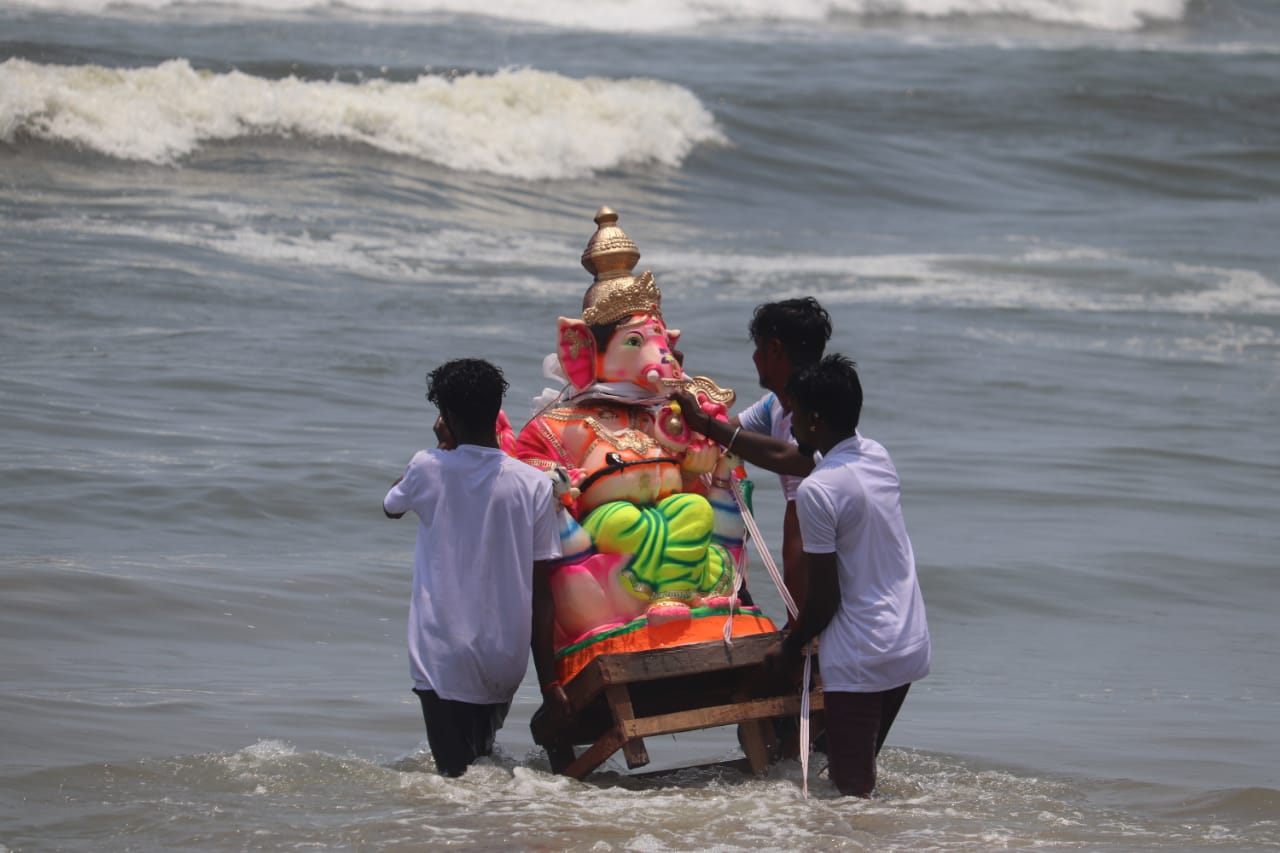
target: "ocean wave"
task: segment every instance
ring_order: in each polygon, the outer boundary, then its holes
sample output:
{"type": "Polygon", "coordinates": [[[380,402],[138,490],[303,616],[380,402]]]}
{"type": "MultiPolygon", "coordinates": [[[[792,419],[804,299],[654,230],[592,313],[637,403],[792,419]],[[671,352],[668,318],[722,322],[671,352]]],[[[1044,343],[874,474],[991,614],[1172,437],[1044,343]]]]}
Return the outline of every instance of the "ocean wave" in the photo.
{"type": "MultiPolygon", "coordinates": [[[[626,838],[626,850],[698,849],[771,853],[801,849],[875,849],[885,851],[1019,849],[1052,845],[1091,849],[1264,849],[1274,846],[1275,828],[1262,811],[1228,819],[1200,810],[1171,822],[1140,810],[1092,805],[1085,782],[1050,773],[1048,779],[938,751],[889,745],[881,755],[877,797],[853,805],[841,800],[825,772],[809,771],[810,797],[798,795],[803,772],[797,760],[779,761],[762,778],[732,775],[716,765],[677,769],[679,760],[718,759],[737,755],[731,734],[720,731],[700,742],[687,735],[663,757],[660,738],[650,749],[655,759],[647,775],[625,773],[615,760],[587,784],[550,773],[543,750],[522,747],[510,718],[492,756],[483,757],[457,780],[438,775],[424,745],[388,764],[374,756],[299,748],[284,740],[261,740],[233,753],[222,749],[151,757],[52,763],[17,774],[11,788],[27,792],[30,800],[103,804],[38,824],[44,838],[121,837],[159,849],[219,850],[244,846],[241,835],[264,840],[260,847],[329,848],[335,835],[355,849],[454,847],[467,850],[520,848],[510,840],[535,835],[544,849],[606,849],[600,838],[626,838]],[[286,823],[280,818],[302,813],[312,818],[286,823]],[[226,819],[233,799],[235,821],[226,819]]],[[[946,701],[946,682],[926,689],[944,694],[933,702],[946,701]]],[[[19,824],[18,840],[34,837],[36,832],[19,824]]],[[[511,718],[532,712],[517,701],[511,718]]],[[[1255,801],[1267,806],[1266,789],[1257,789],[1255,801]]],[[[378,712],[380,706],[362,701],[358,710],[378,712]]],[[[1163,796],[1164,788],[1130,785],[1163,796]]],[[[928,692],[915,708],[928,708],[928,692]]]]}
{"type": "Polygon", "coordinates": [[[505,69],[491,75],[472,74],[454,77],[424,74],[407,83],[381,79],[353,82],[261,78],[238,71],[225,73],[197,70],[186,60],[172,60],[153,67],[118,69],[93,65],[55,66],[11,58],[0,65],[0,141],[11,143],[26,138],[68,144],[119,159],[173,165],[206,143],[254,137],[294,137],[362,144],[391,154],[416,158],[458,170],[534,180],[576,177],[648,163],[677,168],[697,144],[726,142],[712,115],[687,88],[651,79],[573,78],[532,69],[505,69]]]}
{"type": "MultiPolygon", "coordinates": [[[[1032,242],[1004,254],[756,254],[656,248],[645,252],[643,267],[652,269],[667,297],[701,302],[730,298],[753,301],[811,294],[833,304],[873,304],[1094,314],[1159,314],[1220,319],[1227,324],[1226,341],[1201,341],[1212,350],[1249,345],[1274,350],[1278,342],[1270,319],[1280,317],[1280,281],[1258,270],[1146,258],[1093,246],[1048,245],[1032,242]]],[[[172,252],[187,246],[265,266],[303,267],[390,282],[427,281],[442,295],[536,298],[561,296],[566,286],[562,271],[574,276],[577,244],[528,233],[494,233],[449,227],[434,229],[407,240],[401,231],[321,229],[299,233],[278,230],[265,208],[217,203],[191,214],[221,221],[167,225],[112,218],[58,217],[11,223],[14,229],[149,240],[172,252]],[[495,265],[509,270],[504,275],[470,274],[477,266],[487,269],[495,265]]]]}
{"type": "Polygon", "coordinates": [[[668,282],[678,275],[681,285],[712,291],[722,289],[728,279],[736,296],[777,298],[815,293],[826,303],[867,303],[1080,313],[1165,313],[1170,315],[1280,317],[1280,283],[1255,270],[1179,264],[1088,247],[1052,249],[1033,247],[1006,255],[939,254],[723,256],[650,253],[660,284],[664,278],[660,268],[682,271],[666,275],[668,282]]]}
{"type": "MultiPolygon", "coordinates": [[[[657,32],[687,29],[724,23],[818,23],[841,17],[906,16],[932,19],[997,16],[1108,31],[1134,31],[1149,24],[1175,22],[1183,19],[1189,0],[796,0],[782,5],[770,0],[657,0],[611,4],[604,13],[598,5],[577,0],[495,0],[479,5],[469,0],[230,0],[223,4],[261,14],[306,11],[316,9],[343,9],[376,13],[480,16],[569,29],[611,32],[657,32]]],[[[18,0],[17,5],[53,10],[94,14],[130,8],[153,9],[190,6],[190,0],[18,0]]]]}

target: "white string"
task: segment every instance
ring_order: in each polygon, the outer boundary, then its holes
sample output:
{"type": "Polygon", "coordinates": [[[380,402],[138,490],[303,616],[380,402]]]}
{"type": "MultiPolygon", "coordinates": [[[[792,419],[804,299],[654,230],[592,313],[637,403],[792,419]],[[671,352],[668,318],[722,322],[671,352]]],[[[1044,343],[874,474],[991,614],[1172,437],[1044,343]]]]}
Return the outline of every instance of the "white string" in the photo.
{"type": "Polygon", "coordinates": [[[808,798],[808,788],[807,783],[810,754],[810,701],[809,686],[811,674],[811,656],[806,648],[804,655],[803,679],[801,689],[800,728],[799,736],[800,740],[802,775],[802,798],[808,798]]]}
{"type": "Polygon", "coordinates": [[[759,528],[747,504],[740,479],[735,478],[732,482],[732,489],[750,538],[754,540],[758,552],[777,588],[789,614],[793,620],[798,614],[798,609],[793,598],[787,589],[781,573],[768,550],[764,545],[759,528]]]}
{"type": "Polygon", "coordinates": [[[733,589],[730,594],[729,613],[722,631],[722,638],[726,646],[732,648],[733,644],[732,639],[733,621],[738,603],[738,597],[744,584],[748,557],[745,540],[735,560],[733,569],[734,573],[733,589]]]}
{"type": "MultiPolygon", "coordinates": [[[[732,568],[733,574],[733,586],[730,593],[729,612],[722,629],[722,640],[727,647],[732,648],[733,644],[732,639],[733,621],[737,608],[739,594],[744,584],[748,556],[744,537],[741,549],[736,557],[732,568]]],[[[709,494],[715,482],[714,477],[710,471],[701,475],[701,479],[709,494]]]]}

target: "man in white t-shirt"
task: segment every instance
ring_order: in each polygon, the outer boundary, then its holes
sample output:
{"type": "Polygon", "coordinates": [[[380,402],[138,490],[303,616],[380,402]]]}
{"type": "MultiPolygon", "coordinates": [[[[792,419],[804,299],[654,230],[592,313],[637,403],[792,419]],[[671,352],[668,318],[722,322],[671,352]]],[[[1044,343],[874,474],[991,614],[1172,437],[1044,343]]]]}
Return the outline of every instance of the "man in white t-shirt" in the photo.
{"type": "Polygon", "coordinates": [[[931,655],[930,638],[911,545],[902,514],[898,474],[884,447],[856,433],[863,397],[855,366],[846,357],[834,354],[795,372],[787,383],[793,441],[740,431],[700,410],[688,393],[676,392],[691,428],[734,450],[746,460],[784,460],[821,455],[821,459],[797,487],[796,505],[808,592],[785,640],[765,658],[768,665],[779,672],[795,673],[805,646],[818,637],[825,708],[826,748],[831,780],[844,795],[869,796],[876,783],[875,762],[911,684],[928,674],[931,655]]]}
{"type": "Polygon", "coordinates": [[[797,510],[807,561],[809,593],[789,635],[767,659],[771,667],[791,669],[800,660],[803,647],[816,636],[819,640],[830,778],[843,794],[868,797],[876,783],[876,759],[910,686],[929,672],[931,653],[930,637],[912,549],[901,509],[899,479],[894,465],[883,446],[856,433],[862,402],[862,388],[853,362],[834,354],[796,373],[787,384],[793,406],[792,429],[802,450],[810,448],[823,454],[820,462],[798,487],[797,510]]]}
{"type": "MultiPolygon", "coordinates": [[[[795,371],[820,360],[832,333],[832,324],[827,312],[812,296],[761,304],[755,310],[749,325],[749,332],[754,345],[753,359],[760,383],[769,393],[731,419],[728,426],[794,443],[791,433],[791,403],[785,386],[795,371]]],[[[805,597],[802,543],[794,502],[799,484],[813,466],[812,457],[794,454],[758,456],[748,448],[744,452],[735,442],[735,448],[746,461],[778,474],[785,501],[782,547],[784,583],[799,607],[805,597]]]]}
{"type": "MultiPolygon", "coordinates": [[[[443,364],[428,375],[428,398],[440,411],[435,427],[439,448],[419,451],[382,501],[387,517],[399,518],[412,509],[419,517],[408,628],[409,661],[415,691],[421,702],[429,745],[438,770],[446,776],[460,776],[479,756],[488,755],[527,668],[531,646],[540,683],[553,683],[552,604],[549,581],[550,562],[560,556],[558,522],[551,481],[542,473],[500,450],[495,427],[507,383],[498,367],[479,359],[460,359],[443,364]]],[[[567,708],[562,687],[548,701],[567,708]]]]}

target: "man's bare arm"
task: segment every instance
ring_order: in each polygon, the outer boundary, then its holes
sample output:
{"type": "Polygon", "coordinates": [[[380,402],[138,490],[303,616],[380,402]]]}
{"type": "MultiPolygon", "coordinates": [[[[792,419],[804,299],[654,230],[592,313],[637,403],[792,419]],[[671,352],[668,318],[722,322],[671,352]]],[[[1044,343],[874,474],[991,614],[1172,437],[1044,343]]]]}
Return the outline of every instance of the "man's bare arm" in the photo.
{"type": "Polygon", "coordinates": [[[714,419],[703,411],[693,396],[684,390],[676,390],[670,396],[680,404],[685,423],[693,430],[726,447],[747,462],[774,473],[801,476],[805,476],[813,470],[814,464],[812,457],[801,453],[796,445],[774,437],[741,429],[736,423],[714,419]]]}

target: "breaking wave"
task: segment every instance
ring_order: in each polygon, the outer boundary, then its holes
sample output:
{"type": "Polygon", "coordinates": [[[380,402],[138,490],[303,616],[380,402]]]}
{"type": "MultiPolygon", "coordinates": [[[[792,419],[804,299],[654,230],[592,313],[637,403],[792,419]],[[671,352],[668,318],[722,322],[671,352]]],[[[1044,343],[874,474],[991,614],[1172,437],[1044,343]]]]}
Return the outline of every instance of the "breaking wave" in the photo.
{"type": "MultiPolygon", "coordinates": [[[[656,0],[610,4],[605,14],[599,5],[578,0],[494,0],[480,5],[468,0],[229,0],[223,5],[258,13],[295,12],[316,9],[347,9],[375,13],[471,15],[572,29],[618,32],[659,32],[726,23],[790,23],[823,22],[837,17],[904,16],[930,18],[1000,16],[1107,31],[1131,31],[1150,24],[1182,20],[1189,0],[791,0],[783,5],[772,0],[656,0]]],[[[129,8],[155,9],[191,5],[185,0],[18,0],[21,6],[95,14],[129,8]]]]}
{"type": "Polygon", "coordinates": [[[643,165],[678,167],[697,144],[726,142],[711,114],[687,88],[651,79],[574,78],[531,69],[507,69],[491,75],[471,74],[453,77],[425,74],[405,83],[379,79],[360,82],[263,78],[237,71],[221,73],[195,69],[184,59],[172,60],[153,67],[121,69],[92,65],[56,66],[12,58],[0,65],[0,141],[11,143],[26,139],[67,144],[122,160],[172,165],[207,143],[253,137],[295,137],[366,145],[389,154],[416,158],[452,169],[534,180],[566,178],[643,165]]]}

